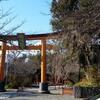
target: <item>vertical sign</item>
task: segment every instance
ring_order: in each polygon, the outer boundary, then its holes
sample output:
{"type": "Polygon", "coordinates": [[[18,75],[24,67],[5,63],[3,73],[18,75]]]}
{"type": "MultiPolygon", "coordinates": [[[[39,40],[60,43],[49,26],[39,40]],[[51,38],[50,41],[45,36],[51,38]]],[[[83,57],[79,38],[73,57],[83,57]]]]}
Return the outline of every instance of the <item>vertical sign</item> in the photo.
{"type": "Polygon", "coordinates": [[[22,50],[26,48],[26,42],[24,33],[19,33],[17,34],[18,40],[19,49],[23,49],[22,50]]]}

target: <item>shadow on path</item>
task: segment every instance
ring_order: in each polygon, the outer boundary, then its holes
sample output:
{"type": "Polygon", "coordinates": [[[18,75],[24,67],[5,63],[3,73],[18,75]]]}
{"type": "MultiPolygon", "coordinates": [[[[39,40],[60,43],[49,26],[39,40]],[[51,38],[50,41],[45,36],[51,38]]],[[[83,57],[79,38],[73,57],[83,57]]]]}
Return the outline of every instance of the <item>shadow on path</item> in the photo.
{"type": "Polygon", "coordinates": [[[0,93],[0,99],[5,98],[9,98],[22,97],[27,97],[38,96],[39,94],[32,92],[4,92],[0,93]]]}

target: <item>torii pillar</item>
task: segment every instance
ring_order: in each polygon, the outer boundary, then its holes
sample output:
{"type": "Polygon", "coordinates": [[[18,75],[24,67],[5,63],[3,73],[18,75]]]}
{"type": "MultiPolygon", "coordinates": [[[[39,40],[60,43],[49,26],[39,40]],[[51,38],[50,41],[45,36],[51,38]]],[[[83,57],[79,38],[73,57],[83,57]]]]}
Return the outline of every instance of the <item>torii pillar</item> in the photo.
{"type": "Polygon", "coordinates": [[[39,88],[39,92],[44,93],[49,93],[48,89],[48,85],[46,75],[46,39],[42,39],[41,42],[41,82],[39,88]]]}
{"type": "Polygon", "coordinates": [[[2,47],[0,59],[0,92],[6,91],[5,90],[5,76],[4,74],[5,70],[4,72],[5,68],[5,63],[6,49],[6,42],[3,42],[2,45],[2,47]]]}

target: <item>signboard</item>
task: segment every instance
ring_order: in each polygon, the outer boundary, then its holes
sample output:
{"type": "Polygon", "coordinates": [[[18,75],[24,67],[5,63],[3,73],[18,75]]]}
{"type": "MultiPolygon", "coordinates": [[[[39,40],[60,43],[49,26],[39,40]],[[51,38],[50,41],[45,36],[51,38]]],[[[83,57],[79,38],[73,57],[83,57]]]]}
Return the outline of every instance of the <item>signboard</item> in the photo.
{"type": "Polygon", "coordinates": [[[26,48],[26,44],[25,35],[24,33],[18,33],[17,35],[18,41],[19,49],[23,49],[22,50],[26,48]]]}

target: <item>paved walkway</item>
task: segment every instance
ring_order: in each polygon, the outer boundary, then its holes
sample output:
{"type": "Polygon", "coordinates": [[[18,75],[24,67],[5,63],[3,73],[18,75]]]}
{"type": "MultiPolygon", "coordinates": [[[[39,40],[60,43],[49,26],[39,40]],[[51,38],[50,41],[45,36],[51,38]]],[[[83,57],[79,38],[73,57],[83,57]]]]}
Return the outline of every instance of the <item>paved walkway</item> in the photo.
{"type": "Polygon", "coordinates": [[[0,100],[83,100],[81,99],[75,99],[73,96],[69,95],[61,95],[60,92],[62,91],[58,90],[51,90],[51,94],[41,94],[35,91],[38,91],[35,89],[27,89],[23,92],[16,92],[16,90],[9,90],[9,92],[0,93],[0,100]]]}

